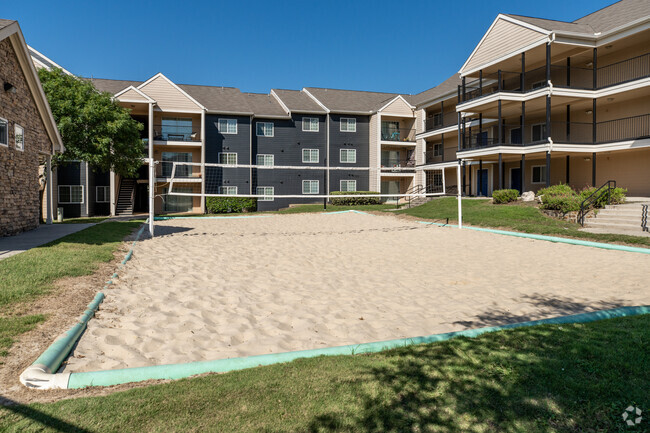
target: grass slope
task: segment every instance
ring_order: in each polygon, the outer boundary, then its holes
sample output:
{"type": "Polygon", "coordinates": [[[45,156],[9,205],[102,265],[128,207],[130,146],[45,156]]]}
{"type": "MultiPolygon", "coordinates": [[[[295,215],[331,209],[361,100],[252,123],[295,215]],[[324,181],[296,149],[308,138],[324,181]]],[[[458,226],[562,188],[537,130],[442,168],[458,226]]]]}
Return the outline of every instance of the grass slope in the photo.
{"type": "MultiPolygon", "coordinates": [[[[650,353],[647,349],[650,344],[650,316],[646,315],[584,324],[534,327],[483,335],[475,339],[462,338],[440,343],[408,347],[375,354],[304,359],[289,363],[135,389],[102,397],[81,398],[49,404],[18,405],[0,409],[0,430],[9,432],[54,431],[86,431],[109,432],[132,431],[161,432],[175,431],[282,432],[294,431],[389,432],[578,432],[628,432],[620,414],[631,404],[647,412],[650,408],[650,353]]],[[[642,424],[634,432],[649,427],[642,424]]]]}
{"type": "MultiPolygon", "coordinates": [[[[552,218],[545,215],[534,205],[520,204],[496,205],[491,203],[491,200],[467,199],[462,201],[463,211],[463,223],[471,225],[505,229],[528,233],[578,238],[601,242],[630,244],[637,246],[650,246],[650,238],[644,237],[613,234],[598,234],[579,231],[580,225],[552,218]]],[[[417,207],[396,211],[396,213],[402,213],[425,219],[442,220],[449,218],[450,223],[458,220],[457,199],[452,197],[435,199],[417,207]]]]}
{"type": "Polygon", "coordinates": [[[48,293],[53,289],[55,281],[60,278],[90,275],[96,270],[99,263],[112,260],[114,251],[119,247],[123,239],[142,223],[130,221],[128,222],[109,222],[93,226],[40,247],[35,248],[0,261],[0,344],[0,355],[6,355],[16,336],[31,329],[39,322],[46,319],[41,315],[21,316],[15,314],[16,307],[48,293]]]}

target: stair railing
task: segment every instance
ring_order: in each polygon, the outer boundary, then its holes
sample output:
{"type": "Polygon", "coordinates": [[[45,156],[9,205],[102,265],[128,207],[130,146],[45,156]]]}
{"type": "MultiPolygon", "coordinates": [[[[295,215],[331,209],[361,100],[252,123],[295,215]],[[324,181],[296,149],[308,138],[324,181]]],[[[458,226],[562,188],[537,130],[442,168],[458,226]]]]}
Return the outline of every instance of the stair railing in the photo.
{"type": "Polygon", "coordinates": [[[419,184],[406,191],[407,197],[407,202],[408,208],[410,208],[412,199],[414,198],[413,195],[417,195],[421,194],[426,191],[425,187],[423,185],[419,184]]]}
{"type": "Polygon", "coordinates": [[[649,231],[647,224],[648,214],[648,205],[643,203],[642,207],[641,224],[642,229],[645,233],[649,231]]]}
{"type": "Polygon", "coordinates": [[[584,227],[584,224],[586,215],[593,205],[600,202],[602,197],[606,196],[607,205],[611,204],[612,190],[616,188],[616,180],[609,180],[597,189],[590,195],[580,204],[580,208],[577,217],[577,222],[584,227]]]}

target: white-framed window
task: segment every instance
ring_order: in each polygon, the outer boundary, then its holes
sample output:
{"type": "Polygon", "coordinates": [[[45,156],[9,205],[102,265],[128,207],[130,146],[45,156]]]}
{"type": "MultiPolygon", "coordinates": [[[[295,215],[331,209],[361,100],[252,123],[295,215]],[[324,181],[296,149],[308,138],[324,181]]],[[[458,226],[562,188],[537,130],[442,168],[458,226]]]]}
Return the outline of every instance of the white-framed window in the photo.
{"type": "Polygon", "coordinates": [[[274,166],[274,155],[272,154],[258,154],[257,157],[257,165],[262,166],[274,166]]]}
{"type": "Polygon", "coordinates": [[[80,204],[84,203],[83,197],[84,197],[84,185],[58,185],[58,203],[63,204],[80,204]]]}
{"type": "Polygon", "coordinates": [[[98,203],[108,203],[110,200],[110,186],[96,186],[96,194],[95,201],[98,203]]]}
{"type": "Polygon", "coordinates": [[[223,134],[237,134],[237,119],[230,119],[218,118],[218,131],[223,134]]]}
{"type": "Polygon", "coordinates": [[[219,164],[227,164],[236,165],[237,163],[237,153],[233,152],[221,152],[219,153],[218,154],[218,158],[219,164]]]}
{"type": "Polygon", "coordinates": [[[302,183],[302,193],[305,194],[318,194],[319,192],[319,181],[317,180],[303,180],[302,183]]]}
{"type": "Polygon", "coordinates": [[[16,124],[15,127],[15,146],[17,150],[24,151],[24,128],[21,126],[16,124]]]}
{"type": "Polygon", "coordinates": [[[340,162],[343,163],[356,163],[356,149],[340,149],[340,162]]]}
{"type": "Polygon", "coordinates": [[[340,180],[340,191],[350,192],[351,191],[357,191],[357,181],[355,180],[340,180]]]}
{"type": "Polygon", "coordinates": [[[237,186],[220,186],[219,189],[219,194],[232,195],[236,195],[238,190],[237,186]]]}
{"type": "Polygon", "coordinates": [[[341,118],[340,121],[340,131],[343,132],[356,132],[356,118],[341,118]]]}
{"type": "Polygon", "coordinates": [[[539,123],[541,124],[536,124],[532,125],[531,130],[531,138],[532,142],[540,141],[546,138],[546,124],[544,123],[539,123]]]}
{"type": "Polygon", "coordinates": [[[303,149],[302,152],[302,162],[305,163],[318,163],[319,161],[319,150],[317,149],[303,149]]]}
{"type": "Polygon", "coordinates": [[[263,186],[259,187],[259,185],[256,189],[256,194],[265,197],[259,198],[258,197],[258,201],[274,201],[274,187],[267,186],[263,186]]]}
{"type": "Polygon", "coordinates": [[[303,117],[302,120],[302,131],[317,132],[319,131],[319,119],[317,118],[307,117],[303,117]]]}
{"type": "Polygon", "coordinates": [[[5,118],[0,118],[0,145],[7,146],[8,146],[8,122],[5,118]]]}
{"type": "Polygon", "coordinates": [[[256,136],[273,137],[274,135],[274,123],[272,122],[257,122],[256,125],[256,136]]]}
{"type": "Polygon", "coordinates": [[[532,183],[538,184],[542,183],[546,183],[546,177],[547,175],[546,170],[546,166],[532,166],[532,180],[531,178],[532,183]]]}

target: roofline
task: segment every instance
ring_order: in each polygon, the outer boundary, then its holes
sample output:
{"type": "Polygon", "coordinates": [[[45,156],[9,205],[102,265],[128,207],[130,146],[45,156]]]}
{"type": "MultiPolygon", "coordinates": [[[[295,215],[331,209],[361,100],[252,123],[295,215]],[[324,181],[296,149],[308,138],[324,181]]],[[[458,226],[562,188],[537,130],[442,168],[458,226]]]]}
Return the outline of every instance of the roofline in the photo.
{"type": "Polygon", "coordinates": [[[429,99],[423,102],[416,104],[416,109],[425,108],[428,106],[450,98],[456,96],[457,98],[458,90],[456,89],[451,91],[450,91],[429,99]]]}
{"type": "Polygon", "coordinates": [[[65,148],[46,96],[44,92],[27,45],[17,20],[0,30],[0,41],[8,38],[13,47],[26,80],[37,106],[40,115],[52,144],[51,152],[56,154],[56,146],[58,145],[60,154],[64,152],[65,148]],[[21,49],[16,49],[16,45],[19,45],[21,49]],[[25,69],[29,69],[30,73],[26,73],[25,69]]]}
{"type": "Polygon", "coordinates": [[[325,110],[326,113],[330,113],[330,109],[327,107],[317,98],[310,92],[305,88],[303,87],[302,91],[303,91],[310,97],[321,107],[325,110]]]}
{"type": "Polygon", "coordinates": [[[224,115],[245,116],[254,116],[254,112],[241,112],[222,110],[213,110],[207,109],[205,114],[219,114],[224,115]]]}
{"type": "MultiPolygon", "coordinates": [[[[155,103],[156,101],[137,88],[132,85],[124,89],[114,95],[114,99],[115,98],[119,99],[119,96],[125,93],[130,90],[133,90],[137,93],[145,98],[147,102],[151,103],[155,103]]],[[[124,102],[129,102],[131,101],[124,100],[124,102]]]]}
{"type": "Polygon", "coordinates": [[[394,102],[395,100],[400,99],[406,103],[411,109],[415,109],[416,107],[411,104],[407,101],[405,99],[401,94],[398,94],[397,96],[393,98],[387,103],[379,109],[377,110],[376,111],[376,112],[380,112],[381,111],[394,102]]]}
{"type": "Polygon", "coordinates": [[[277,101],[281,106],[289,115],[291,114],[291,110],[287,107],[277,94],[275,93],[273,89],[271,89],[270,94],[273,98],[277,100],[277,101]]]}
{"type": "Polygon", "coordinates": [[[152,77],[141,84],[136,89],[141,89],[154,80],[161,77],[169,83],[176,89],[198,106],[200,108],[203,110],[206,110],[206,108],[177,85],[168,78],[163,73],[159,72],[152,77]]]}
{"type": "MultiPolygon", "coordinates": [[[[60,69],[65,73],[69,75],[75,75],[70,72],[61,66],[57,63],[53,61],[48,57],[44,55],[40,52],[32,47],[28,45],[27,44],[28,49],[34,52],[45,59],[51,63],[56,67],[60,69]]],[[[32,59],[37,61],[45,67],[47,67],[47,65],[45,65],[37,59],[32,59]]]]}
{"type": "Polygon", "coordinates": [[[252,114],[253,118],[272,119],[291,119],[291,116],[289,115],[283,115],[285,116],[277,115],[272,115],[252,114]]]}

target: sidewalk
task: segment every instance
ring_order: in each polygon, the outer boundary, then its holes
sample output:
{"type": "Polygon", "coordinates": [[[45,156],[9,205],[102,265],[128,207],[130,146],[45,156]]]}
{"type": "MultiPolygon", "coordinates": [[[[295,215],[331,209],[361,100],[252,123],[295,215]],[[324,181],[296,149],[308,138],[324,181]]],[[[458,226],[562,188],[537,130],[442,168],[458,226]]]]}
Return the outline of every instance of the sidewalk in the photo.
{"type": "Polygon", "coordinates": [[[0,237],[0,260],[4,259],[27,250],[53,241],[65,236],[95,225],[94,223],[87,223],[85,224],[56,224],[48,225],[42,224],[36,229],[13,236],[5,237],[0,237]]]}

